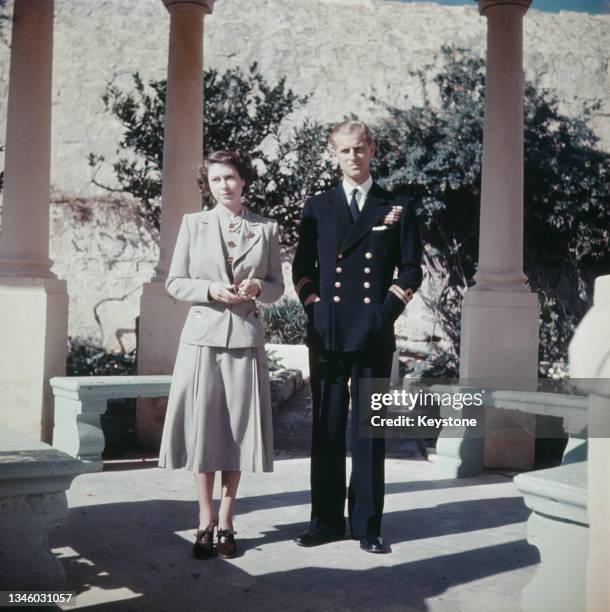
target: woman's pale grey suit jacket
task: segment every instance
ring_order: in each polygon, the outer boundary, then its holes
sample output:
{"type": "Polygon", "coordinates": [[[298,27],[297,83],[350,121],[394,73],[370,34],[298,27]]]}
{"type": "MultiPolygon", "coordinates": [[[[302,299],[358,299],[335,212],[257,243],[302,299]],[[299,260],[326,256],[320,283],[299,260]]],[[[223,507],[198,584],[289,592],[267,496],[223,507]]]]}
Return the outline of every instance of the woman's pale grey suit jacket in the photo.
{"type": "MultiPolygon", "coordinates": [[[[256,304],[252,300],[236,304],[226,304],[214,301],[209,296],[209,287],[212,281],[220,281],[227,285],[231,284],[224,255],[218,213],[215,209],[184,215],[178,235],[165,288],[174,298],[192,303],[180,338],[181,342],[204,346],[239,348],[263,346],[265,341],[265,332],[256,304]]],[[[257,215],[244,208],[242,236],[233,258],[233,275],[236,286],[247,277],[259,280],[261,287],[257,300],[270,304],[281,297],[284,289],[277,222],[257,215]]]]}

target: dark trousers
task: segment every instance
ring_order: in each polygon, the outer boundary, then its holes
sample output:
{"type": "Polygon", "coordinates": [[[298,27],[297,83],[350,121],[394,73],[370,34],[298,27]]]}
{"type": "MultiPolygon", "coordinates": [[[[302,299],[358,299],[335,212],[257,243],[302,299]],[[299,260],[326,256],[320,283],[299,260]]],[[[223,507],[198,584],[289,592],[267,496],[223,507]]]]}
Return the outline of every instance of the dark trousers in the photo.
{"type": "Polygon", "coordinates": [[[348,495],[348,514],[352,536],[357,538],[380,535],[384,498],[384,474],[385,442],[383,438],[360,437],[359,432],[359,404],[360,382],[372,378],[390,378],[393,351],[347,352],[333,352],[310,349],[309,356],[313,411],[311,462],[311,493],[312,507],[310,529],[342,535],[346,532],[344,513],[346,481],[346,430],[349,401],[348,382],[351,377],[351,444],[352,466],[348,495]]]}

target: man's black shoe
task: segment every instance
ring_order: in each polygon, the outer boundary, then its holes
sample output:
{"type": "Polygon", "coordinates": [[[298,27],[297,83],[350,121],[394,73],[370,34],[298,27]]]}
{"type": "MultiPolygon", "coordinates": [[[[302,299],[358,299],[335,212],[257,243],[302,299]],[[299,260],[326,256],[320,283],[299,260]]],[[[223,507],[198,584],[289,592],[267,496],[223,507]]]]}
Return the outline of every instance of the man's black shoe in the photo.
{"type": "Polygon", "coordinates": [[[312,547],[343,539],[343,535],[331,532],[305,531],[294,539],[297,545],[305,547],[312,547]]]}
{"type": "Polygon", "coordinates": [[[366,552],[375,553],[385,553],[389,552],[382,538],[378,536],[366,536],[360,539],[360,548],[366,552]]]}

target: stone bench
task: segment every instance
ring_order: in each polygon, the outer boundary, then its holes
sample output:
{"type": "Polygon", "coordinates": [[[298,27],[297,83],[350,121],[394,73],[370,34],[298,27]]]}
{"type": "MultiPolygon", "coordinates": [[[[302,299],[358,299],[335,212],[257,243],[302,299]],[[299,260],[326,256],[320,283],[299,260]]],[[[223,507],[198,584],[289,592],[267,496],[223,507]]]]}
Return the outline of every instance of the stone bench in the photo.
{"type": "Polygon", "coordinates": [[[498,390],[490,393],[486,400],[485,406],[501,409],[517,410],[531,414],[556,417],[562,419],[564,432],[569,436],[568,443],[563,455],[562,464],[586,460],[587,446],[588,412],[588,397],[557,393],[530,391],[498,390]]]}
{"type": "MultiPolygon", "coordinates": [[[[483,405],[477,414],[482,417],[486,408],[514,410],[530,414],[556,417],[562,419],[563,430],[570,437],[560,466],[518,474],[514,480],[516,487],[523,496],[525,505],[532,510],[527,526],[528,542],[539,549],[541,560],[533,579],[522,591],[521,607],[523,612],[580,612],[585,610],[585,582],[589,535],[589,524],[587,512],[587,439],[589,420],[589,397],[536,391],[506,390],[487,390],[483,405]]],[[[458,385],[434,385],[431,390],[438,392],[465,392],[466,387],[458,385]]],[[[479,389],[468,387],[471,392],[479,389]]]]}
{"type": "Polygon", "coordinates": [[[552,468],[519,474],[514,479],[515,485],[523,496],[526,506],[532,510],[527,526],[527,538],[529,543],[537,547],[540,553],[541,561],[532,580],[522,591],[522,612],[580,612],[585,610],[585,589],[589,534],[589,522],[587,512],[587,461],[581,461],[552,468]]]}
{"type": "Polygon", "coordinates": [[[102,455],[104,449],[105,441],[100,418],[107,410],[107,400],[143,397],[168,397],[171,380],[171,375],[152,375],[146,376],[59,377],[53,377],[50,382],[55,397],[53,443],[54,447],[90,464],[90,470],[102,470],[102,455]]]}
{"type": "MultiPolygon", "coordinates": [[[[588,409],[588,397],[580,395],[574,395],[536,391],[508,390],[485,390],[483,407],[470,410],[471,414],[465,416],[484,416],[485,409],[491,408],[520,411],[528,414],[560,418],[562,422],[563,432],[569,436],[567,445],[562,458],[562,463],[585,461],[587,449],[588,409]]],[[[430,391],[442,393],[474,392],[482,389],[477,387],[457,385],[433,385],[430,391]]],[[[459,446],[460,440],[444,440],[445,445],[452,446],[447,442],[453,442],[453,446],[459,446]]],[[[442,431],[439,442],[443,436],[442,431]]],[[[450,410],[455,416],[455,411],[450,410]]]]}
{"type": "Polygon", "coordinates": [[[0,425],[0,516],[2,535],[0,539],[0,590],[61,590],[65,588],[65,573],[60,563],[50,550],[47,543],[47,536],[50,529],[64,522],[68,513],[66,492],[75,476],[88,471],[88,467],[80,461],[48,445],[6,426],[0,425]]]}
{"type": "MultiPolygon", "coordinates": [[[[91,470],[101,470],[103,465],[101,456],[105,446],[105,439],[101,424],[101,416],[107,411],[107,401],[111,399],[122,399],[142,397],[168,397],[171,381],[171,375],[157,375],[143,376],[66,377],[54,377],[49,381],[55,397],[54,414],[53,446],[58,449],[91,464],[91,470]]],[[[309,376],[307,356],[307,347],[299,345],[279,345],[267,344],[265,348],[279,359],[284,369],[271,375],[271,400],[274,414],[284,406],[291,395],[300,389],[309,376]]]]}
{"type": "Polygon", "coordinates": [[[518,410],[532,414],[558,417],[562,419],[563,429],[570,437],[560,466],[517,475],[514,479],[516,487],[523,496],[525,505],[532,510],[527,526],[527,541],[538,548],[541,560],[533,579],[522,591],[521,607],[523,612],[576,612],[585,610],[585,587],[589,532],[589,524],[587,512],[587,436],[589,416],[589,397],[554,393],[510,390],[492,392],[486,403],[496,408],[518,410]]]}

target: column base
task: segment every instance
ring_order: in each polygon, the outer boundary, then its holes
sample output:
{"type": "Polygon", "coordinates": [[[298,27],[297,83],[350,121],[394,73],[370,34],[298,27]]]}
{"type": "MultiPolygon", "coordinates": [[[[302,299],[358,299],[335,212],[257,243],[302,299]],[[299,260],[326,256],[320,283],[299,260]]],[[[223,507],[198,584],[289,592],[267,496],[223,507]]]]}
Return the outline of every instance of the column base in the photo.
{"type": "Polygon", "coordinates": [[[446,479],[465,478],[477,476],[481,473],[483,467],[484,445],[484,439],[466,438],[443,438],[441,434],[437,441],[436,452],[428,457],[430,462],[434,463],[440,475],[446,479]]]}
{"type": "Polygon", "coordinates": [[[0,353],[0,396],[3,400],[0,406],[0,420],[18,430],[40,440],[51,443],[53,424],[53,396],[49,381],[52,376],[63,376],[66,372],[68,317],[68,297],[65,281],[49,278],[0,277],[0,345],[3,349],[0,353]]]}
{"type": "MultiPolygon", "coordinates": [[[[158,280],[144,285],[140,305],[140,316],[138,330],[138,374],[142,375],[161,374],[172,375],[181,332],[190,304],[175,300],[166,292],[164,281],[158,280]]],[[[167,398],[138,398],[136,409],[136,432],[139,443],[147,449],[159,450],[167,402],[167,398]]]]}
{"type": "MultiPolygon", "coordinates": [[[[462,316],[460,360],[460,380],[476,380],[483,384],[487,378],[496,385],[506,379],[507,389],[517,383],[521,389],[530,384],[535,389],[538,367],[538,338],[539,316],[537,295],[528,291],[518,290],[491,290],[479,289],[475,287],[466,293],[463,303],[462,316]]],[[[483,466],[489,468],[525,470],[533,468],[535,460],[535,415],[508,413],[490,408],[486,413],[486,433],[483,466]]]]}
{"type": "Polygon", "coordinates": [[[481,473],[483,466],[485,440],[481,433],[484,432],[486,413],[483,407],[469,406],[462,409],[460,416],[467,419],[475,418],[478,424],[476,430],[464,428],[452,428],[448,430],[443,428],[437,441],[435,453],[428,458],[434,463],[441,475],[445,478],[463,478],[476,476],[481,473]]]}

